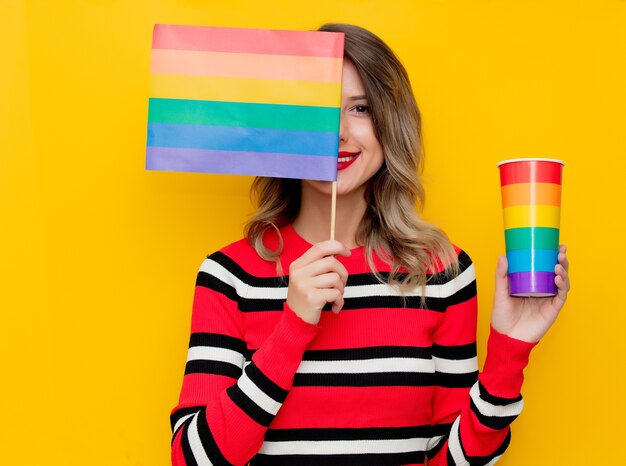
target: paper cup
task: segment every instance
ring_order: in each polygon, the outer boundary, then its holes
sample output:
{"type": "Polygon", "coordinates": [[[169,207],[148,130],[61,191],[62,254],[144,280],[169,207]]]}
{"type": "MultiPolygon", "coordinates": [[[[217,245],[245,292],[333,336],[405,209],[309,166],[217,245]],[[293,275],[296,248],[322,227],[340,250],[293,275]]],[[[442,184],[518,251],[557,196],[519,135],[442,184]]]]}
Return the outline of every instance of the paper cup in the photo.
{"type": "Polygon", "coordinates": [[[508,266],[509,291],[511,296],[532,297],[554,296],[557,292],[554,269],[557,263],[559,240],[562,173],[564,162],[552,159],[532,158],[508,160],[498,163],[500,174],[506,250],[508,266]]]}

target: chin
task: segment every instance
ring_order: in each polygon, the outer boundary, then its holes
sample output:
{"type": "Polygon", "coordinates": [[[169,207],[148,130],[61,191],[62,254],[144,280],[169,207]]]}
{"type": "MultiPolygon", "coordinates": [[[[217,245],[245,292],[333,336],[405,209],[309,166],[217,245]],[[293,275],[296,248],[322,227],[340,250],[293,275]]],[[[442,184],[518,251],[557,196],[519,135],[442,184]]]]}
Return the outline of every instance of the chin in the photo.
{"type": "Polygon", "coordinates": [[[303,180],[303,182],[314,190],[320,193],[330,195],[332,194],[332,181],[307,180],[303,180]]]}

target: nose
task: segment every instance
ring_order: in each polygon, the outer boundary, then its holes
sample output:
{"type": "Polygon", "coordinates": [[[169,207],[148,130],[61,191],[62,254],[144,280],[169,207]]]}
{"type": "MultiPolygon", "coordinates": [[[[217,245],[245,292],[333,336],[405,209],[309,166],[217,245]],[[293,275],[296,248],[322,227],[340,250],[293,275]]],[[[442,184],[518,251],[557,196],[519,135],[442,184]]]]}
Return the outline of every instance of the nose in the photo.
{"type": "Polygon", "coordinates": [[[348,125],[347,120],[343,111],[342,110],[340,114],[339,127],[339,141],[342,142],[346,142],[348,138],[349,131],[348,130],[348,125]]]}

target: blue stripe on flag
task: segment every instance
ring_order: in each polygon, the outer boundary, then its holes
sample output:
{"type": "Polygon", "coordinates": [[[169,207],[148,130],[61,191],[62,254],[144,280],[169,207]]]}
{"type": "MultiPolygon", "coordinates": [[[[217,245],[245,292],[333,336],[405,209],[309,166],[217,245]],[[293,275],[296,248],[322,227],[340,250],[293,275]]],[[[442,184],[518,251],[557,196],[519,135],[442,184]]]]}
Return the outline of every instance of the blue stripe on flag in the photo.
{"type": "Polygon", "coordinates": [[[188,148],[193,149],[236,151],[284,153],[338,157],[338,132],[330,132],[239,127],[227,126],[217,126],[153,123],[148,123],[148,146],[188,148]]]}

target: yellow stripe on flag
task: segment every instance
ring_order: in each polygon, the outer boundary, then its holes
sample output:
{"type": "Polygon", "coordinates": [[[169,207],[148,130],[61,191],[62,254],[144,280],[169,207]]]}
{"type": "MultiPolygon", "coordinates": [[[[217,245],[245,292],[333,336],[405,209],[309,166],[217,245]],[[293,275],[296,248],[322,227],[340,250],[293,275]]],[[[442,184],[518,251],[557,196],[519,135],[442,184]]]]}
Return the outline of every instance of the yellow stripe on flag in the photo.
{"type": "Polygon", "coordinates": [[[203,100],[279,104],[333,107],[339,107],[341,96],[341,83],[256,79],[215,77],[209,76],[196,76],[153,74],[150,77],[150,97],[161,98],[203,100]]]}
{"type": "Polygon", "coordinates": [[[508,207],[503,209],[504,217],[504,229],[531,227],[540,227],[559,228],[560,212],[560,207],[541,205],[535,206],[520,206],[508,207]]]}

